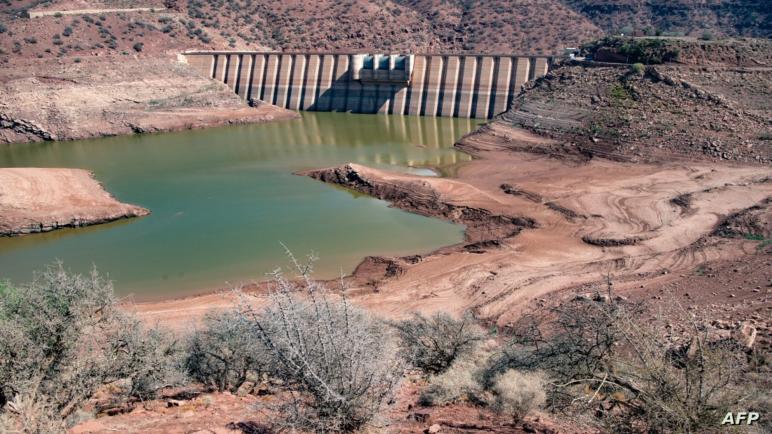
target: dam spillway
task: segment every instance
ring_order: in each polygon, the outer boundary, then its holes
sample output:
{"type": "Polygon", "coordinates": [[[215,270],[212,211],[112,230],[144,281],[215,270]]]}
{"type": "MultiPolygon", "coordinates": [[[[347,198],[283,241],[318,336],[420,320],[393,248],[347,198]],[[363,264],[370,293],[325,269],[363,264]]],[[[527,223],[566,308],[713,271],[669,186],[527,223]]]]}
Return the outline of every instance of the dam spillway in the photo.
{"type": "Polygon", "coordinates": [[[524,83],[546,75],[552,59],[548,57],[493,55],[402,55],[253,52],[184,52],[181,58],[202,75],[223,82],[246,101],[259,100],[292,110],[396,114],[488,119],[508,108],[524,83]]]}

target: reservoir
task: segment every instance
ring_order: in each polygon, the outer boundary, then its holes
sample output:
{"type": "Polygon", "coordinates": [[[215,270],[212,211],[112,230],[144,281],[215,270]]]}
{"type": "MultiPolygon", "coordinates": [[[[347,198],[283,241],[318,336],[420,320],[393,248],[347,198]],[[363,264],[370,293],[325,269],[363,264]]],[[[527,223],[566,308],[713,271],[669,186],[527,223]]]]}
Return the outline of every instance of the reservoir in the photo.
{"type": "Polygon", "coordinates": [[[173,133],[126,136],[81,141],[20,144],[0,147],[0,167],[64,167],[88,169],[120,201],[147,207],[152,215],[108,224],[12,238],[0,238],[0,278],[19,283],[31,280],[33,271],[60,259],[72,271],[87,272],[94,266],[114,281],[117,294],[143,300],[189,295],[260,279],[278,267],[287,267],[282,242],[299,258],[313,252],[319,256],[314,277],[329,278],[348,273],[367,255],[395,255],[423,253],[463,240],[463,227],[391,208],[384,202],[292,173],[300,170],[338,165],[348,162],[427,176],[451,173],[455,165],[472,158],[453,149],[453,143],[480,123],[471,119],[303,112],[298,120],[173,133]]]}

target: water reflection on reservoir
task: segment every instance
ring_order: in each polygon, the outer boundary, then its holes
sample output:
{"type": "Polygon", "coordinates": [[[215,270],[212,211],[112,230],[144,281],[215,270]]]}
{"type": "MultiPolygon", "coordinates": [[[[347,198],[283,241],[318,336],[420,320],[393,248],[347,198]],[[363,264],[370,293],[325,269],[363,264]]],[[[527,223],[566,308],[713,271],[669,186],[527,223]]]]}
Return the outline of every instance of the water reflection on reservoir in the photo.
{"type": "Polygon", "coordinates": [[[116,137],[82,141],[11,145],[0,149],[0,167],[74,167],[92,170],[99,181],[119,200],[144,206],[153,212],[148,217],[84,229],[72,229],[24,237],[0,239],[0,277],[19,282],[30,280],[32,271],[59,258],[73,270],[85,272],[93,265],[116,281],[118,293],[150,298],[191,293],[249,279],[259,279],[283,262],[281,241],[298,253],[317,252],[321,258],[317,268],[323,278],[350,271],[365,255],[418,253],[461,241],[463,227],[390,208],[383,202],[292,174],[299,170],[352,162],[430,176],[429,167],[441,172],[471,157],[455,150],[451,144],[476,127],[477,121],[466,119],[306,112],[297,120],[256,125],[245,125],[177,133],[116,137]]]}

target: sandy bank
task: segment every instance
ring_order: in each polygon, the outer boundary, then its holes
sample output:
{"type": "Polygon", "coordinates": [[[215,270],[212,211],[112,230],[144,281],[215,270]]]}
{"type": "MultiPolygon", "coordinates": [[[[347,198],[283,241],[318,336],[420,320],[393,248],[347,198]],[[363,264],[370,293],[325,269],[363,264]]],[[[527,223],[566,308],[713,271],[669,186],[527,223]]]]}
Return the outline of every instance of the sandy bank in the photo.
{"type": "Polygon", "coordinates": [[[79,169],[39,168],[0,168],[0,236],[10,236],[49,231],[65,227],[76,227],[104,223],[120,219],[148,215],[149,211],[141,207],[119,202],[103,189],[90,172],[79,169]]]}

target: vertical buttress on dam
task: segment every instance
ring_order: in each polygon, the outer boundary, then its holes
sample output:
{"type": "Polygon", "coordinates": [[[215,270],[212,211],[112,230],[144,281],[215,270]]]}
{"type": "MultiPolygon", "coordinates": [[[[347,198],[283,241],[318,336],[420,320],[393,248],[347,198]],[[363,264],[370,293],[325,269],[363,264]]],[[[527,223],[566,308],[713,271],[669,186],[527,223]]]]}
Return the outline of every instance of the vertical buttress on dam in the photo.
{"type": "Polygon", "coordinates": [[[188,64],[203,75],[224,82],[245,100],[259,100],[292,110],[398,114],[488,119],[506,110],[525,82],[546,75],[552,58],[544,57],[493,55],[399,55],[249,52],[186,52],[181,56],[188,64]]]}

